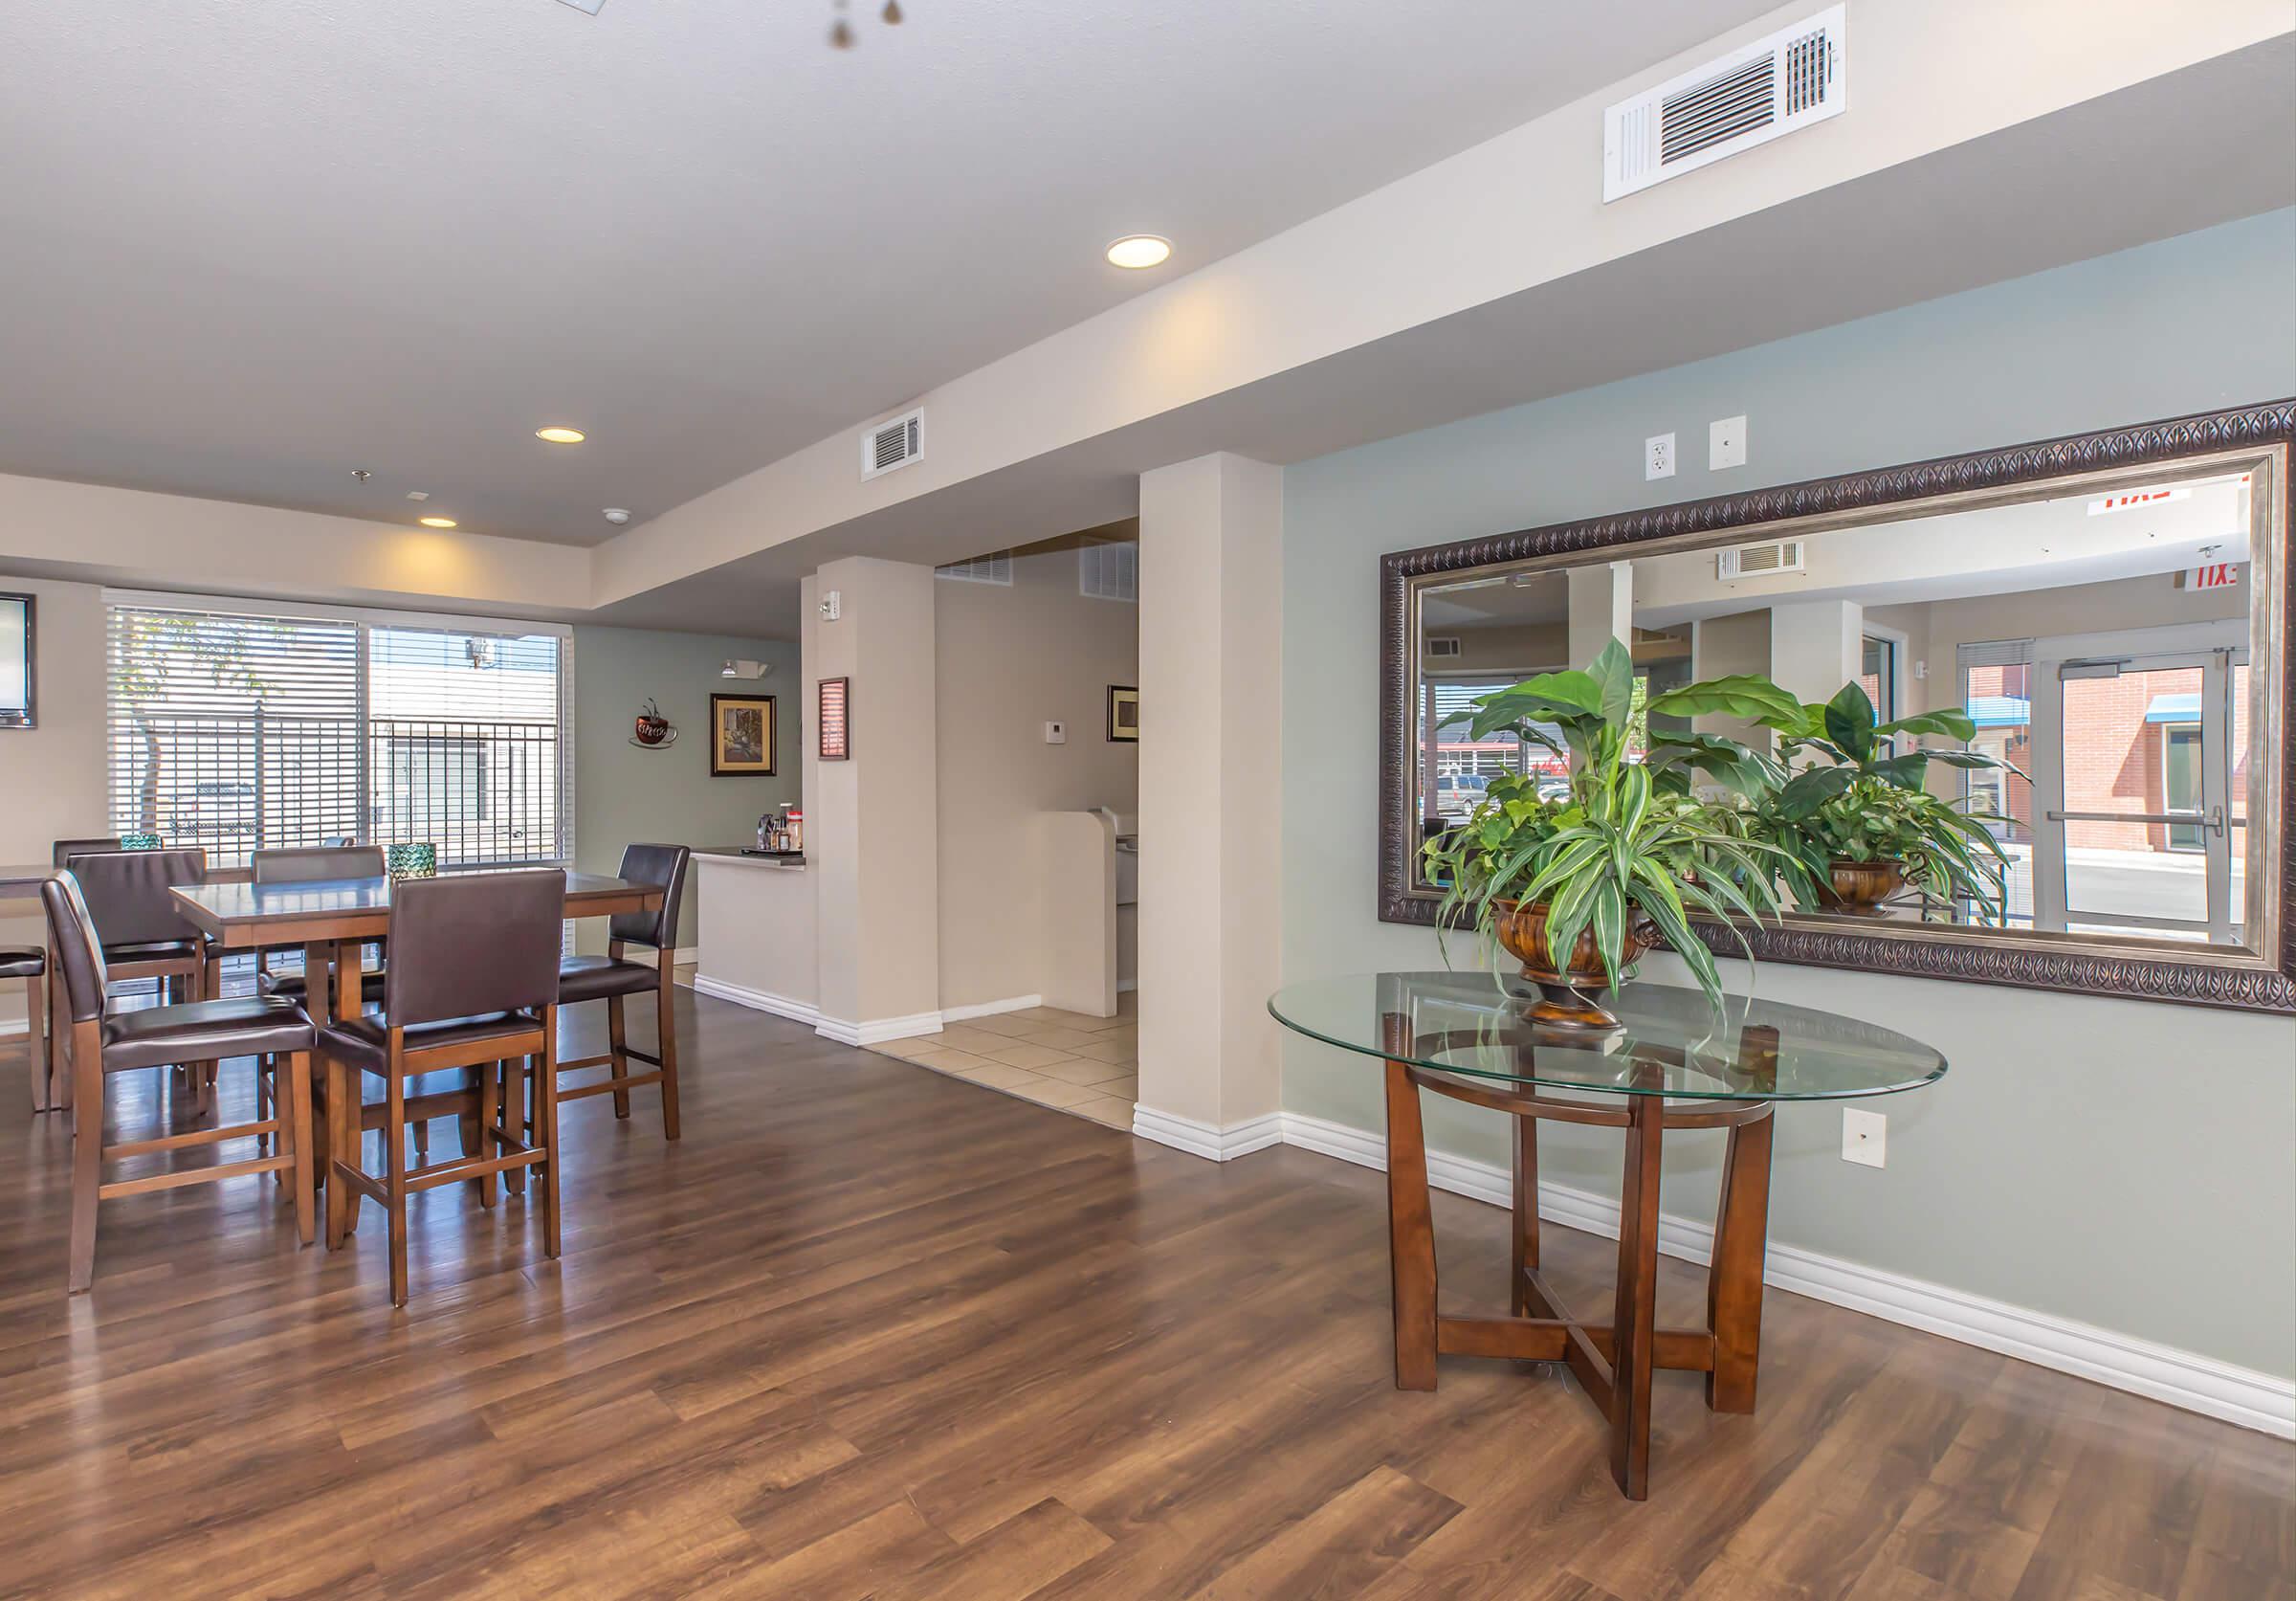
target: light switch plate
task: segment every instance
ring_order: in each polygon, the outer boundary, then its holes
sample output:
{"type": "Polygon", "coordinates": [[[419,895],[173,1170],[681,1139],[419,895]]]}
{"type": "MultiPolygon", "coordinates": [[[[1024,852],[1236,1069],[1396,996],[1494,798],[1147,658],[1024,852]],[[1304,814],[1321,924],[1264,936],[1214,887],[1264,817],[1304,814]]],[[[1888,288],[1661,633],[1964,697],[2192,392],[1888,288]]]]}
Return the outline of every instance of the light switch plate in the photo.
{"type": "Polygon", "coordinates": [[[1886,1166],[1886,1115],[1879,1112],[1845,1107],[1843,1111],[1843,1160],[1880,1168],[1886,1166]]]}
{"type": "Polygon", "coordinates": [[[1670,433],[1646,438],[1645,459],[1646,481],[1675,476],[1675,435],[1670,433]]]}
{"type": "Polygon", "coordinates": [[[1067,740],[1065,724],[1058,721],[1048,721],[1043,723],[1045,743],[1049,745],[1064,745],[1067,740]]]}
{"type": "Polygon", "coordinates": [[[841,590],[829,590],[821,596],[818,605],[819,614],[824,621],[835,621],[841,618],[841,590]]]}
{"type": "Polygon", "coordinates": [[[1713,421],[1710,427],[1710,471],[1745,466],[1747,458],[1747,417],[1740,415],[1713,421]]]}

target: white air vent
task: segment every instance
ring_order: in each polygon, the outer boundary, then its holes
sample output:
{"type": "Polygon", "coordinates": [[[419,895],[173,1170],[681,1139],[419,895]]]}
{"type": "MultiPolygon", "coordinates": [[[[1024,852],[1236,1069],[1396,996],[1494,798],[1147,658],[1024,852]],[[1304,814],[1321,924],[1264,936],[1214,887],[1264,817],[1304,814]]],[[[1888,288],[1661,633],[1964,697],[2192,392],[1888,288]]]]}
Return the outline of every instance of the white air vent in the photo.
{"type": "Polygon", "coordinates": [[[1102,544],[1087,544],[1081,547],[1079,573],[1080,594],[1087,597],[1127,602],[1137,602],[1137,544],[1132,541],[1102,544]]]}
{"type": "Polygon", "coordinates": [[[1717,576],[1723,580],[1805,571],[1803,543],[1796,539],[1723,549],[1717,553],[1717,576]]]}
{"type": "Polygon", "coordinates": [[[975,557],[962,562],[941,566],[936,568],[936,577],[959,581],[992,584],[1010,587],[1012,580],[1010,549],[975,557]]]}
{"type": "Polygon", "coordinates": [[[1607,203],[1840,113],[1845,107],[1844,6],[1840,5],[1606,109],[1603,199],[1607,203]]]}
{"type": "Polygon", "coordinates": [[[870,429],[861,437],[861,477],[866,480],[913,463],[921,456],[921,409],[870,429]]]}
{"type": "Polygon", "coordinates": [[[1428,636],[1425,641],[1425,654],[1429,658],[1457,657],[1462,655],[1462,639],[1458,636],[1428,636]]]}

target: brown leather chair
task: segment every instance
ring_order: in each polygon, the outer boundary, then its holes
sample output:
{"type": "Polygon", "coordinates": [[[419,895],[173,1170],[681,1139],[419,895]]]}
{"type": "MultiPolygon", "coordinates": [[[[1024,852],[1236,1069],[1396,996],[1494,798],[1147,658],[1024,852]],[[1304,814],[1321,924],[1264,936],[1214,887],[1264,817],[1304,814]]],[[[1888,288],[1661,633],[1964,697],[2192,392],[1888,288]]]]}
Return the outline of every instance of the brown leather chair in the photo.
{"type": "Polygon", "coordinates": [[[663,903],[656,912],[617,913],[610,921],[608,955],[565,957],[560,964],[559,1000],[562,1007],[604,999],[607,1004],[609,1049],[607,1055],[563,1062],[559,1070],[563,1073],[606,1065],[610,1069],[607,1078],[560,1089],[561,1101],[611,1093],[617,1119],[629,1117],[631,1088],[659,1083],[665,1138],[673,1141],[680,1138],[673,979],[675,938],[691,850],[684,845],[632,844],[625,850],[619,876],[631,881],[664,886],[663,903]],[[632,1048],[627,1044],[624,1009],[627,996],[651,992],[656,996],[658,1056],[632,1048]],[[653,949],[656,960],[651,967],[625,960],[624,950],[632,944],[653,949]],[[632,1075],[631,1058],[651,1065],[653,1072],[632,1075]]]}
{"type": "MultiPolygon", "coordinates": [[[[386,871],[386,853],[381,846],[260,849],[251,854],[251,876],[254,883],[310,882],[382,877],[386,871]]],[[[267,964],[275,951],[258,952],[257,989],[260,993],[283,995],[300,1002],[307,997],[306,976],[300,972],[273,973],[267,964]]],[[[379,1005],[383,997],[384,976],[381,968],[361,968],[361,1001],[379,1005]]]]}
{"type": "Polygon", "coordinates": [[[332,1250],[346,1236],[361,1194],[379,1200],[388,1219],[391,1300],[403,1305],[408,1298],[406,1195],[414,1191],[475,1179],[483,1206],[495,1204],[495,1174],[534,1168],[541,1194],[545,1256],[556,1258],[560,1244],[555,1034],[565,875],[552,869],[408,880],[393,887],[387,937],[391,954],[383,1012],[341,1019],[318,1033],[318,1053],[326,1070],[330,1176],[327,1188],[327,1240],[332,1250]],[[408,1163],[408,1082],[423,1074],[477,1066],[475,1148],[454,1159],[409,1168],[408,1163]],[[366,1173],[362,1159],[363,1076],[383,1080],[383,1177],[366,1173]],[[522,1139],[523,1061],[540,1058],[534,1080],[536,1136],[522,1139]]]}
{"type": "Polygon", "coordinates": [[[0,945],[0,980],[22,979],[26,984],[28,1068],[33,1112],[50,1111],[55,1106],[53,1081],[54,1056],[47,1044],[45,991],[46,958],[41,946],[0,945]]]}
{"type": "MultiPolygon", "coordinates": [[[[69,1104],[70,1080],[61,1064],[64,1030],[53,1029],[48,1040],[45,1064],[53,1110],[69,1104]]],[[[52,842],[52,866],[59,869],[68,865],[71,856],[76,854],[118,852],[123,841],[118,836],[56,840],[52,842]]],[[[51,964],[47,989],[47,1011],[52,1017],[62,1015],[61,975],[51,964]]]]}
{"type": "MultiPolygon", "coordinates": [[[[148,977],[160,980],[164,997],[173,1002],[215,998],[220,992],[220,950],[211,950],[202,931],[179,911],[169,892],[170,885],[204,883],[207,874],[205,850],[190,848],[154,851],[66,852],[66,867],[76,875],[112,981],[148,977]]],[[[185,1063],[203,1103],[214,1077],[211,1065],[185,1063]]],[[[63,1080],[66,1104],[77,1077],[76,1073],[63,1080]]]]}
{"type": "Polygon", "coordinates": [[[75,870],[66,869],[41,885],[56,967],[61,970],[71,1023],[71,1063],[76,1082],[68,1289],[84,1292],[92,1282],[99,1203],[137,1193],[292,1168],[298,1234],[306,1244],[314,1237],[307,1056],[314,1040],[309,1019],[298,1005],[276,997],[212,999],[114,1012],[107,1008],[108,967],[75,870]],[[289,1083],[305,1087],[291,1095],[289,1116],[103,1146],[103,1091],[109,1074],[187,1062],[268,1054],[289,1057],[289,1083]],[[276,1154],[103,1183],[103,1164],[147,1154],[259,1136],[274,1136],[283,1148],[276,1154]]]}
{"type": "Polygon", "coordinates": [[[122,840],[117,836],[100,838],[66,839],[53,842],[52,865],[58,869],[68,866],[72,856],[83,854],[115,853],[121,850],[122,840]]]}

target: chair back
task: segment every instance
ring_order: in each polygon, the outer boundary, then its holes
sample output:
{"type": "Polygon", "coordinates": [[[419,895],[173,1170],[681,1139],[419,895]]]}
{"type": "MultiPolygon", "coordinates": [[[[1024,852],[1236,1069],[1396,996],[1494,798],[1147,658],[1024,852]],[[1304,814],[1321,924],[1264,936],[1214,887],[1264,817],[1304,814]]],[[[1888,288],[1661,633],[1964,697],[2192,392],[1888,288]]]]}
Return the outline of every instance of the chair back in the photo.
{"type": "Polygon", "coordinates": [[[102,1014],[108,981],[106,966],[79,882],[74,872],[66,868],[41,883],[41,896],[50,928],[50,945],[64,986],[66,1006],[75,1024],[97,1021],[102,1014]]]}
{"type": "Polygon", "coordinates": [[[123,840],[116,836],[107,838],[65,839],[54,841],[52,866],[59,869],[68,866],[73,856],[82,854],[120,852],[123,840]]]}
{"type": "Polygon", "coordinates": [[[323,847],[261,849],[251,853],[252,880],[257,884],[380,878],[386,871],[384,851],[381,846],[329,846],[323,847]]]}
{"type": "Polygon", "coordinates": [[[394,1028],[516,1010],[556,1006],[566,874],[554,869],[408,879],[392,884],[389,925],[390,958],[386,985],[385,1018],[394,1028]]]}
{"type": "Polygon", "coordinates": [[[684,883],[691,853],[686,845],[632,844],[626,848],[618,876],[630,882],[662,885],[665,894],[659,910],[617,913],[609,921],[610,939],[648,945],[658,950],[672,949],[675,944],[684,883]]]}
{"type": "Polygon", "coordinates": [[[201,930],[180,912],[168,892],[171,885],[202,884],[206,879],[206,856],[203,848],[170,850],[74,854],[65,865],[77,878],[86,910],[92,915],[94,937],[102,945],[201,939],[201,930]]]}

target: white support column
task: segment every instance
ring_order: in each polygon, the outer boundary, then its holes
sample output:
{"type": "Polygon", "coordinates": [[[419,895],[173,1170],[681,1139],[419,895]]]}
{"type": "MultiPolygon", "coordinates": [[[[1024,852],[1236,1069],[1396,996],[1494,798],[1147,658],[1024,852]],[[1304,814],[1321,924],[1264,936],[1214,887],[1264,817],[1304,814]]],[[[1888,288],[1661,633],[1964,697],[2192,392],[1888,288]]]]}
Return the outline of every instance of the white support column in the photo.
{"type": "Polygon", "coordinates": [[[1277,1141],[1282,1057],[1275,1026],[1264,1009],[1280,977],[1280,865],[1282,470],[1231,455],[1215,455],[1151,471],[1140,478],[1140,681],[1139,1099],[1134,1130],[1145,1137],[1221,1160],[1277,1141]]]}
{"type": "Polygon", "coordinates": [[[1771,608],[1770,676],[1773,680],[1807,703],[1830,700],[1846,683],[1858,680],[1863,667],[1864,607],[1855,601],[1811,601],[1781,604],[1771,608]]]}
{"type": "Polygon", "coordinates": [[[1591,664],[1613,638],[1632,649],[1633,564],[1624,561],[1568,569],[1568,613],[1569,667],[1580,670],[1591,664]]]}
{"type": "Polygon", "coordinates": [[[847,1043],[865,1044],[939,1030],[934,577],[930,567],[856,557],[828,564],[804,582],[801,649],[805,680],[801,705],[778,709],[802,724],[806,870],[814,881],[820,1033],[847,1043]],[[821,762],[814,716],[820,680],[850,678],[850,759],[821,762]],[[818,603],[832,591],[838,596],[839,619],[822,619],[818,603]]]}

